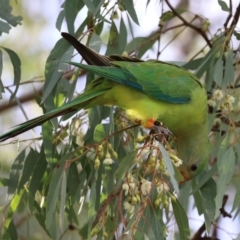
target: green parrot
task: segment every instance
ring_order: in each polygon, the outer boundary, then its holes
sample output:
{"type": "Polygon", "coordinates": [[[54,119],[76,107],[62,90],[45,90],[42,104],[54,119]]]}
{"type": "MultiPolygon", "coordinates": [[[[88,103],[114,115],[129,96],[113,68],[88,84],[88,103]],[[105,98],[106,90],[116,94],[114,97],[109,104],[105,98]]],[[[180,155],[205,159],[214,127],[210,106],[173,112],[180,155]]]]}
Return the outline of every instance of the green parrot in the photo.
{"type": "Polygon", "coordinates": [[[143,61],[138,59],[116,55],[108,56],[103,56],[95,52],[83,45],[74,37],[67,33],[62,33],[62,35],[82,56],[88,65],[77,63],[69,63],[100,76],[89,84],[81,95],[72,101],[41,116],[16,126],[15,128],[0,136],[0,142],[22,133],[55,117],[82,109],[88,109],[98,105],[117,106],[125,109],[130,118],[136,121],[146,128],[152,128],[156,129],[155,122],[163,122],[170,130],[176,138],[175,142],[177,151],[177,155],[183,162],[179,169],[185,181],[191,179],[200,173],[203,169],[208,159],[209,151],[207,109],[207,97],[206,92],[196,76],[180,67],[164,62],[153,60],[143,61]]]}

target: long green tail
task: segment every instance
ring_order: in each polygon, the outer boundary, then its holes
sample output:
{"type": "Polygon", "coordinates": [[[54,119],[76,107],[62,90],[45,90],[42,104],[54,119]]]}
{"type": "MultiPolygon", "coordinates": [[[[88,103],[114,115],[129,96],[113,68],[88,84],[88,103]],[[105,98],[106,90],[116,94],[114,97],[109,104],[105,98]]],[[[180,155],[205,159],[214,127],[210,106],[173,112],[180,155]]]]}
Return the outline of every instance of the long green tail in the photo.
{"type": "Polygon", "coordinates": [[[43,115],[30,120],[26,122],[16,126],[11,130],[7,132],[4,134],[0,135],[0,142],[4,141],[8,139],[18,135],[31,129],[37,126],[42,124],[47,121],[53,118],[82,109],[83,109],[87,102],[94,98],[107,92],[107,90],[101,90],[103,91],[99,91],[87,93],[86,92],[81,95],[72,101],[47,113],[43,115]]]}

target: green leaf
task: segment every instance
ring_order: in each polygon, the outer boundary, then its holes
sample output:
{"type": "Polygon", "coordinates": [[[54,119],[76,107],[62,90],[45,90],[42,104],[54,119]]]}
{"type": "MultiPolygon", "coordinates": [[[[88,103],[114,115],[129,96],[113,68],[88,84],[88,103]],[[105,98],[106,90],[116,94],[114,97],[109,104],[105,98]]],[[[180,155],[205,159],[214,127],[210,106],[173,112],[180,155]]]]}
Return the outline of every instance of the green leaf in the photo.
{"type": "Polygon", "coordinates": [[[224,43],[224,39],[223,35],[220,35],[215,41],[212,48],[211,49],[202,60],[202,61],[199,65],[195,73],[195,75],[199,78],[201,78],[205,71],[206,72],[208,70],[211,65],[211,62],[214,61],[215,61],[216,54],[220,52],[222,48],[222,44],[224,43]]]}
{"type": "Polygon", "coordinates": [[[61,31],[61,27],[64,19],[65,17],[65,12],[63,9],[59,14],[57,18],[56,25],[57,30],[60,31],[61,31]]]}
{"type": "Polygon", "coordinates": [[[48,163],[50,163],[54,162],[54,154],[53,152],[54,150],[52,142],[52,137],[53,127],[50,121],[46,121],[42,126],[42,129],[43,145],[46,159],[48,163]]]}
{"type": "Polygon", "coordinates": [[[199,58],[192,60],[181,66],[184,68],[190,70],[196,70],[202,62],[204,58],[199,58]]]}
{"type": "Polygon", "coordinates": [[[1,79],[3,67],[3,63],[2,52],[0,49],[0,99],[2,99],[2,93],[4,93],[5,92],[3,84],[1,79]]]}
{"type": "Polygon", "coordinates": [[[127,52],[131,52],[137,50],[144,42],[148,40],[146,37],[137,37],[133,39],[132,40],[127,46],[126,49],[127,52]]]}
{"type": "Polygon", "coordinates": [[[235,73],[233,60],[234,62],[233,57],[233,50],[231,50],[227,52],[227,57],[225,63],[226,61],[225,65],[225,69],[223,81],[223,87],[225,88],[234,81],[234,77],[235,73]]]}
{"type": "Polygon", "coordinates": [[[194,193],[198,191],[199,191],[199,190],[210,178],[214,176],[215,173],[216,175],[217,170],[217,166],[216,164],[212,166],[210,170],[208,169],[207,171],[205,170],[201,173],[199,175],[196,179],[197,179],[197,183],[195,187],[193,188],[192,193],[194,193]]]}
{"type": "Polygon", "coordinates": [[[66,190],[67,182],[66,171],[63,171],[62,177],[61,180],[60,197],[60,201],[59,218],[59,223],[60,231],[63,232],[64,232],[65,228],[64,224],[65,220],[65,212],[66,196],[66,190]]]}
{"type": "Polygon", "coordinates": [[[76,163],[74,162],[72,163],[71,163],[68,174],[67,179],[67,187],[69,192],[72,197],[72,198],[73,204],[75,200],[75,196],[78,194],[76,192],[78,188],[80,183],[80,179],[76,163]]]}
{"type": "Polygon", "coordinates": [[[237,234],[239,235],[235,238],[232,240],[240,240],[240,234],[237,234]]]}
{"type": "MultiPolygon", "coordinates": [[[[193,195],[195,201],[195,205],[198,211],[198,214],[199,216],[203,214],[204,212],[204,208],[202,202],[202,197],[200,193],[200,191],[196,191],[198,192],[194,192],[193,195]]],[[[193,184],[193,188],[194,187],[197,185],[197,181],[196,183],[195,179],[192,180],[193,184]]]]}
{"type": "Polygon", "coordinates": [[[32,173],[31,182],[30,180],[29,188],[28,205],[30,212],[32,212],[33,214],[34,208],[35,194],[38,189],[43,177],[47,167],[47,163],[46,161],[43,147],[42,146],[40,153],[39,153],[37,162],[32,173]]]}
{"type": "Polygon", "coordinates": [[[96,9],[92,1],[87,0],[83,0],[83,1],[87,7],[90,12],[94,15],[95,9],[96,9]]]}
{"type": "Polygon", "coordinates": [[[185,211],[184,210],[182,206],[178,200],[177,198],[176,201],[172,201],[173,212],[178,226],[179,231],[180,239],[190,239],[190,232],[189,227],[188,218],[185,211]]]}
{"type": "Polygon", "coordinates": [[[25,160],[26,150],[24,149],[17,157],[14,162],[11,168],[10,173],[8,184],[8,191],[9,199],[13,196],[17,188],[22,172],[24,160],[25,160]]]}
{"type": "Polygon", "coordinates": [[[164,229],[165,231],[165,225],[162,220],[162,214],[160,214],[160,210],[158,209],[154,209],[152,204],[149,204],[144,210],[142,214],[141,213],[142,216],[137,226],[137,229],[139,229],[139,231],[136,231],[134,240],[135,239],[146,239],[145,237],[146,235],[147,239],[163,240],[167,239],[165,237],[164,229]]]}
{"type": "Polygon", "coordinates": [[[138,19],[135,9],[134,5],[133,0],[121,0],[120,2],[124,7],[124,8],[129,14],[134,22],[138,25],[139,25],[138,19]]]}
{"type": "Polygon", "coordinates": [[[11,8],[9,0],[2,1],[2,0],[0,2],[0,18],[4,19],[5,20],[11,25],[15,27],[18,25],[21,25],[22,17],[20,16],[15,16],[11,14],[12,10],[12,6],[11,8]]]}
{"type": "MultiPolygon", "coordinates": [[[[67,69],[67,65],[62,62],[63,61],[68,61],[71,57],[73,53],[73,47],[64,39],[60,39],[56,44],[52,50],[47,60],[45,68],[45,76],[46,80],[44,84],[44,88],[42,101],[44,102],[49,95],[54,93],[53,89],[61,78],[62,74],[59,70],[63,71],[67,69]]],[[[53,102],[54,97],[55,96],[51,96],[53,102]]],[[[46,107],[48,111],[51,110],[46,107]]]]}
{"type": "Polygon", "coordinates": [[[211,62],[210,60],[209,67],[207,70],[205,80],[206,85],[206,89],[208,92],[212,92],[212,88],[214,83],[213,84],[214,80],[213,78],[214,72],[214,65],[215,63],[213,59],[211,62]]]}
{"type": "Polygon", "coordinates": [[[218,4],[220,5],[222,10],[228,12],[230,12],[230,10],[225,1],[221,0],[218,0],[218,4]]]}
{"type": "Polygon", "coordinates": [[[10,100],[11,102],[14,99],[16,94],[19,87],[19,85],[21,78],[21,63],[20,59],[16,53],[12,50],[7,48],[2,47],[8,54],[10,58],[11,62],[13,66],[14,72],[14,84],[16,87],[14,93],[11,95],[10,100]]]}
{"type": "Polygon", "coordinates": [[[8,228],[8,232],[10,236],[11,240],[19,239],[18,236],[16,228],[14,224],[14,219],[12,219],[10,223],[8,228]]]}
{"type": "Polygon", "coordinates": [[[216,62],[215,66],[214,67],[214,80],[217,84],[218,86],[222,86],[223,74],[223,63],[221,55],[216,62]]]}
{"type": "Polygon", "coordinates": [[[203,185],[203,186],[200,190],[200,192],[202,196],[202,203],[204,211],[205,221],[205,225],[208,232],[210,232],[211,226],[212,226],[212,222],[214,222],[215,216],[214,218],[215,210],[215,203],[213,200],[216,196],[217,192],[216,191],[216,185],[215,181],[211,178],[207,183],[203,185]]]}
{"type": "MultiPolygon", "coordinates": [[[[237,187],[234,200],[231,212],[232,213],[237,209],[239,209],[240,203],[240,186],[237,186],[237,187]]],[[[238,215],[236,214],[234,218],[238,215]]]]}
{"type": "Polygon", "coordinates": [[[227,186],[227,185],[231,180],[234,172],[235,166],[235,154],[232,146],[231,146],[222,154],[220,151],[219,154],[217,164],[218,168],[218,172],[217,189],[217,195],[215,199],[216,208],[215,217],[216,218],[219,214],[219,209],[221,208],[222,204],[222,200],[226,190],[227,186]]]}
{"type": "Polygon", "coordinates": [[[179,200],[182,206],[185,210],[187,213],[189,202],[189,197],[191,194],[190,195],[191,185],[191,181],[188,181],[183,184],[181,184],[180,189],[180,196],[178,196],[178,200],[179,200]]]}
{"type": "Polygon", "coordinates": [[[97,142],[99,142],[105,138],[106,136],[103,124],[99,124],[95,127],[94,134],[94,140],[97,142]]]}
{"type": "Polygon", "coordinates": [[[47,229],[48,229],[50,233],[52,238],[54,239],[53,237],[55,233],[53,230],[54,230],[54,225],[51,224],[53,223],[56,213],[56,208],[58,200],[61,183],[65,169],[66,161],[72,157],[72,153],[68,153],[61,158],[55,169],[50,183],[46,201],[46,221],[45,221],[47,229]]]}
{"type": "Polygon", "coordinates": [[[48,236],[50,237],[50,235],[47,229],[46,230],[45,221],[45,208],[41,208],[37,201],[34,201],[34,215],[36,218],[41,227],[42,227],[48,236]]]}
{"type": "Polygon", "coordinates": [[[30,147],[30,151],[26,158],[24,162],[23,169],[22,173],[21,178],[18,185],[18,191],[20,191],[25,183],[29,180],[33,172],[33,170],[38,160],[38,155],[39,153],[34,150],[31,148],[30,147]]]}
{"type": "Polygon", "coordinates": [[[240,33],[234,30],[233,33],[233,35],[238,39],[236,40],[240,40],[240,33]]]}
{"type": "Polygon", "coordinates": [[[98,52],[100,51],[102,45],[102,41],[101,39],[97,34],[93,33],[92,32],[90,41],[89,46],[90,48],[95,51],[98,52]]]}
{"type": "Polygon", "coordinates": [[[92,219],[89,221],[88,230],[88,236],[91,236],[89,235],[91,231],[91,226],[93,222],[93,217],[95,216],[96,212],[96,205],[99,205],[101,199],[97,198],[96,190],[97,192],[96,185],[96,179],[98,179],[98,174],[97,172],[93,172],[92,177],[92,182],[90,194],[88,205],[87,207],[88,211],[88,216],[87,214],[88,219],[92,219]]]}
{"type": "Polygon", "coordinates": [[[122,18],[121,19],[120,24],[119,39],[119,47],[120,51],[119,49],[120,52],[124,52],[125,49],[127,44],[127,34],[128,36],[126,26],[122,18]]]}
{"type": "Polygon", "coordinates": [[[115,173],[115,177],[121,181],[122,181],[122,180],[126,173],[130,171],[133,164],[135,160],[135,157],[138,151],[139,150],[134,150],[136,151],[133,151],[127,155],[122,159],[121,160],[119,165],[115,173]]]}
{"type": "Polygon", "coordinates": [[[116,54],[122,54],[123,50],[121,49],[120,48],[119,34],[116,26],[113,20],[112,23],[109,34],[107,49],[105,54],[107,55],[116,54]]]}
{"type": "Polygon", "coordinates": [[[9,32],[11,28],[9,24],[0,20],[0,32],[2,32],[9,33],[9,32]]]}
{"type": "MultiPolygon", "coordinates": [[[[97,0],[99,1],[95,1],[95,10],[93,14],[94,16],[98,16],[99,17],[98,11],[99,13],[100,9],[105,1],[106,0],[99,0],[101,1],[97,0]]],[[[104,19],[99,18],[102,20],[104,19]]]]}
{"type": "Polygon", "coordinates": [[[65,6],[64,6],[66,22],[67,22],[68,31],[70,34],[74,34],[74,23],[77,15],[84,6],[84,2],[80,0],[78,1],[66,0],[65,2],[65,6]]]}
{"type": "Polygon", "coordinates": [[[166,167],[168,172],[169,172],[171,182],[175,191],[178,193],[179,193],[179,189],[178,182],[177,183],[175,176],[174,178],[175,174],[175,173],[172,161],[171,160],[168,153],[164,147],[159,143],[158,145],[160,150],[166,167]]]}
{"type": "Polygon", "coordinates": [[[100,21],[96,26],[95,33],[96,35],[100,36],[103,30],[104,25],[104,21],[100,21]]]}

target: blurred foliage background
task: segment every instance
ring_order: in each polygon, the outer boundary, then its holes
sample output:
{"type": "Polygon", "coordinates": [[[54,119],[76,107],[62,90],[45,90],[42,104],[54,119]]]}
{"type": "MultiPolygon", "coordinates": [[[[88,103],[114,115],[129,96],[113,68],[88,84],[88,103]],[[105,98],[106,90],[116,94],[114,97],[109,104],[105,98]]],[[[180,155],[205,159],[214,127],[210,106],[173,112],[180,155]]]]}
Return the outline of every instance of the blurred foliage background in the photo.
{"type": "MultiPolygon", "coordinates": [[[[120,109],[102,107],[93,109],[87,113],[82,111],[69,120],[68,116],[48,123],[0,145],[1,179],[1,239],[174,239],[239,239],[239,197],[240,193],[239,180],[239,92],[239,24],[240,6],[239,1],[230,0],[226,1],[159,1],[155,0],[137,1],[130,0],[108,1],[69,0],[63,1],[10,1],[14,18],[7,18],[4,14],[8,8],[8,1],[1,1],[0,42],[3,67],[1,79],[4,87],[0,86],[3,98],[0,103],[1,122],[0,129],[1,134],[13,126],[39,115],[76,97],[85,88],[85,74],[55,60],[68,60],[81,61],[81,56],[77,55],[61,37],[60,31],[66,31],[78,37],[80,41],[103,54],[129,54],[146,60],[150,58],[173,62],[194,72],[206,86],[209,94],[209,118],[211,133],[212,153],[204,173],[196,179],[180,186],[179,193],[165,187],[161,192],[152,191],[147,202],[142,188],[144,179],[134,174],[148,163],[144,156],[136,162],[136,154],[143,146],[138,139],[147,134],[140,128],[123,131],[127,126],[121,123],[126,117],[120,109]],[[103,164],[106,159],[114,162],[109,165],[103,164]],[[13,50],[12,56],[5,48],[13,50]],[[156,204],[156,199],[161,199],[162,203],[156,204]],[[98,163],[99,152],[102,155],[98,163]]],[[[94,77],[89,74],[86,79],[87,84],[94,77]]],[[[151,182],[151,176],[146,181],[151,182]]]]}

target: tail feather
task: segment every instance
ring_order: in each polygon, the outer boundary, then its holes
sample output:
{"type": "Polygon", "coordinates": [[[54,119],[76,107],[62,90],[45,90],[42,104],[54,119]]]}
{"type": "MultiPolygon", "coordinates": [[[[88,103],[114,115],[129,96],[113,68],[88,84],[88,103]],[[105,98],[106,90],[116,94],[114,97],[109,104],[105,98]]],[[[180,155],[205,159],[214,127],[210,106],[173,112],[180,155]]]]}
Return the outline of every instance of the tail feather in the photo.
{"type": "Polygon", "coordinates": [[[8,139],[18,135],[31,129],[37,126],[41,125],[45,122],[55,117],[61,116],[65,114],[73,112],[78,110],[83,109],[87,102],[96,97],[101,95],[107,91],[108,90],[102,90],[102,91],[87,93],[86,92],[81,95],[72,101],[58,108],[46,113],[43,115],[30,120],[26,122],[16,126],[12,129],[4,134],[0,135],[0,142],[4,141],[8,139]]]}
{"type": "Polygon", "coordinates": [[[92,50],[86,46],[80,43],[76,38],[69,34],[64,32],[62,32],[61,35],[74,47],[83,58],[89,65],[106,66],[111,66],[111,60],[109,57],[101,55],[92,50]]]}

